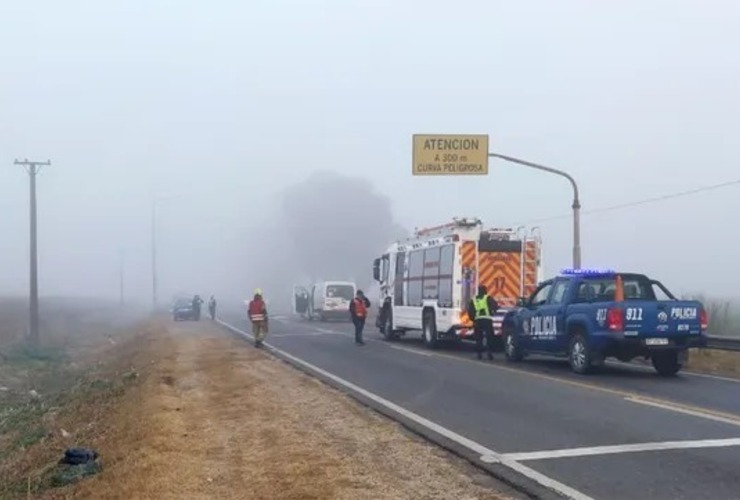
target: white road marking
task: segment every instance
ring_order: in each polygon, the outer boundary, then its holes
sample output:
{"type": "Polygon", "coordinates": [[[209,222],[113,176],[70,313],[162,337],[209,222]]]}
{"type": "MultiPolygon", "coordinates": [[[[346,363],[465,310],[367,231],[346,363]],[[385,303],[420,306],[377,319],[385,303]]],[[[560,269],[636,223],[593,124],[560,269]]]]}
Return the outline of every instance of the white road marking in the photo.
{"type": "Polygon", "coordinates": [[[292,337],[301,337],[316,336],[331,335],[335,335],[344,336],[344,334],[339,332],[317,331],[316,332],[298,333],[294,333],[272,334],[270,336],[271,338],[292,337]]]}
{"type": "Polygon", "coordinates": [[[715,375],[707,374],[700,373],[691,371],[683,371],[682,374],[696,377],[705,378],[717,380],[734,383],[740,383],[740,379],[715,375]]]}
{"type": "MultiPolygon", "coordinates": [[[[499,463],[515,471],[547,488],[557,492],[573,500],[595,500],[590,497],[571,487],[536,471],[459,434],[402,407],[352,383],[273,346],[268,343],[263,344],[274,352],[331,380],[418,424],[470,450],[479,455],[489,463],[499,463]]],[[[236,333],[253,340],[251,335],[225,322],[218,320],[221,324],[236,333]]]]}
{"type": "Polygon", "coordinates": [[[315,327],[311,329],[313,329],[316,331],[326,334],[330,334],[341,335],[349,336],[349,334],[345,332],[342,332],[325,328],[315,327]]]}
{"type": "Polygon", "coordinates": [[[729,438],[727,439],[716,439],[685,441],[672,441],[604,446],[575,448],[533,452],[513,453],[504,454],[503,457],[516,461],[524,461],[578,457],[600,455],[629,453],[668,450],[727,447],[740,446],[740,438],[729,438]]]}
{"type": "MultiPolygon", "coordinates": [[[[388,347],[394,349],[428,357],[434,356],[433,353],[411,348],[390,344],[374,338],[365,338],[364,342],[376,342],[385,344],[388,347]]],[[[322,334],[329,334],[345,336],[354,338],[354,333],[343,332],[317,327],[313,327],[313,329],[322,334]]],[[[276,338],[278,335],[274,335],[276,338]]]]}
{"type": "Polygon", "coordinates": [[[740,418],[733,418],[730,416],[724,416],[720,414],[716,414],[691,408],[686,408],[679,405],[661,401],[655,401],[637,396],[628,396],[623,399],[631,402],[663,409],[675,412],[724,423],[737,426],[740,426],[740,418]]]}
{"type": "Polygon", "coordinates": [[[404,347],[396,345],[388,344],[388,347],[397,350],[408,352],[415,354],[429,357],[433,356],[433,353],[423,351],[416,349],[404,347]]]}
{"type": "MultiPolygon", "coordinates": [[[[710,374],[707,374],[691,371],[684,370],[679,373],[685,376],[704,378],[717,380],[734,383],[740,383],[740,378],[734,378],[710,374]]],[[[615,367],[625,367],[638,369],[641,372],[647,372],[651,373],[655,371],[652,367],[635,363],[628,363],[610,360],[608,360],[605,364],[615,367]]]]}

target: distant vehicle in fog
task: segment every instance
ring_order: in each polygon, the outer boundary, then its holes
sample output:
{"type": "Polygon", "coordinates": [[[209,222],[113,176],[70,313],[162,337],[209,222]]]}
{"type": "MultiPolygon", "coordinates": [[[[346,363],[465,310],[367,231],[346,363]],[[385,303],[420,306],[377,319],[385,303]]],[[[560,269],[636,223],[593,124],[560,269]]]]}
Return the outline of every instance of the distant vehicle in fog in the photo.
{"type": "Polygon", "coordinates": [[[180,321],[195,320],[195,311],[193,307],[193,303],[192,299],[188,298],[180,298],[175,301],[172,312],[174,321],[180,321]]]}
{"type": "Polygon", "coordinates": [[[323,321],[335,319],[350,321],[349,306],[355,296],[357,288],[354,282],[340,281],[327,281],[314,284],[310,287],[294,286],[293,295],[293,312],[311,320],[317,319],[323,321]]]}

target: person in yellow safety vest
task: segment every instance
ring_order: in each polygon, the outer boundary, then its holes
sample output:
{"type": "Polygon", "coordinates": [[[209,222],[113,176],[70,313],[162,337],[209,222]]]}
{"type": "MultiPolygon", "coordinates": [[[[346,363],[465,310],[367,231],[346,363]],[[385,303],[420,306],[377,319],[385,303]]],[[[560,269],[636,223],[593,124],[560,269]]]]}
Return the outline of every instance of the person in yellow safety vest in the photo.
{"type": "Polygon", "coordinates": [[[253,299],[249,302],[248,309],[248,315],[253,327],[253,333],[255,340],[255,347],[261,347],[268,330],[268,315],[266,305],[262,297],[262,293],[260,289],[255,290],[253,299]]]}
{"type": "Polygon", "coordinates": [[[493,322],[493,315],[498,309],[498,304],[492,297],[487,294],[487,287],[483,285],[478,287],[478,294],[470,302],[468,306],[468,315],[474,322],[474,334],[476,341],[477,358],[482,359],[484,336],[486,345],[487,355],[489,360],[493,360],[494,335],[493,322]]]}

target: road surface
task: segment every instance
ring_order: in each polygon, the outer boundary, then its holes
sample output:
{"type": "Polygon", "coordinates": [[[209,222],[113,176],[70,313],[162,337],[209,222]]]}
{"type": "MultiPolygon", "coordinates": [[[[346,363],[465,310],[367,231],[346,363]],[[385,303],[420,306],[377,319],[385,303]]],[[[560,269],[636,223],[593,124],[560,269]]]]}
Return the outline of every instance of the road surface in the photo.
{"type": "MultiPolygon", "coordinates": [[[[582,499],[735,499],[740,497],[740,381],[709,376],[684,374],[672,379],[659,378],[652,369],[622,364],[608,365],[602,373],[584,377],[571,374],[565,361],[535,359],[516,364],[506,363],[500,353],[494,363],[476,360],[470,345],[463,344],[430,351],[423,346],[419,336],[412,332],[408,338],[393,342],[383,341],[372,324],[365,329],[366,346],[354,345],[351,324],[307,322],[287,315],[273,318],[268,342],[275,347],[488,448],[576,491],[582,499]]],[[[249,332],[249,325],[242,313],[223,314],[222,321],[249,332]]]]}

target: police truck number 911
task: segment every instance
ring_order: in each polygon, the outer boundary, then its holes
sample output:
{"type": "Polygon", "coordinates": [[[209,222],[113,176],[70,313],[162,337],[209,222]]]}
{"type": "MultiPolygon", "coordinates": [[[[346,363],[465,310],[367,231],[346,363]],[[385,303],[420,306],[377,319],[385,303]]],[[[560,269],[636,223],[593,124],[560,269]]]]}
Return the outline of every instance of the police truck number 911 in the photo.
{"type": "Polygon", "coordinates": [[[662,375],[676,375],[687,358],[688,348],[706,346],[708,322],[708,315],[701,302],[678,299],[661,283],[642,274],[617,272],[612,270],[595,270],[577,269],[563,271],[560,275],[540,283],[530,297],[521,301],[520,307],[505,314],[502,323],[506,357],[511,361],[519,361],[531,354],[546,354],[566,357],[575,373],[587,373],[594,367],[601,366],[608,357],[626,362],[639,357],[651,360],[656,370],[662,375]],[[658,299],[658,292],[668,298],[663,300],[658,299]]]}

